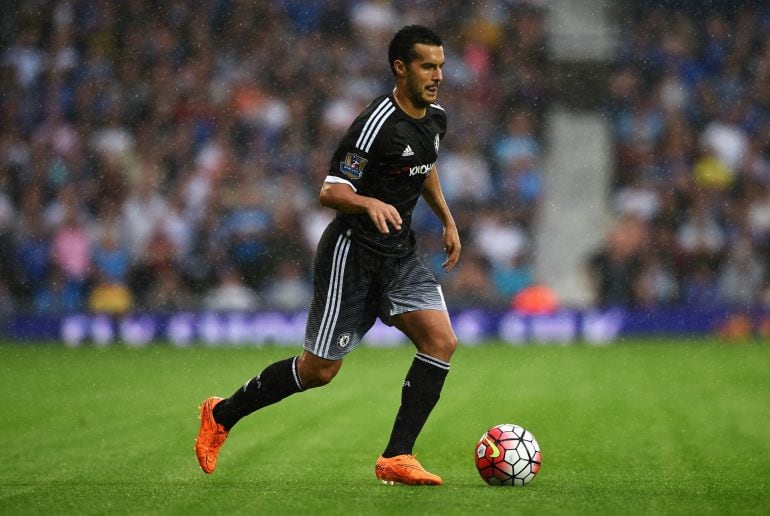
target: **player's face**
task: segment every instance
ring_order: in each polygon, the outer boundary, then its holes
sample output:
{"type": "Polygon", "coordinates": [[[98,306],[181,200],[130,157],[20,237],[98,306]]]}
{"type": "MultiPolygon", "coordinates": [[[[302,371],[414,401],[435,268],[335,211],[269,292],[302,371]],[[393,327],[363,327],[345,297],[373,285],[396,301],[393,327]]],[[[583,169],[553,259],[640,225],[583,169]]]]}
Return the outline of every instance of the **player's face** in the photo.
{"type": "Polygon", "coordinates": [[[437,98],[439,85],[443,78],[442,68],[445,62],[443,47],[417,43],[414,48],[416,57],[408,64],[406,78],[406,89],[411,100],[417,107],[425,107],[436,102],[437,98]]]}

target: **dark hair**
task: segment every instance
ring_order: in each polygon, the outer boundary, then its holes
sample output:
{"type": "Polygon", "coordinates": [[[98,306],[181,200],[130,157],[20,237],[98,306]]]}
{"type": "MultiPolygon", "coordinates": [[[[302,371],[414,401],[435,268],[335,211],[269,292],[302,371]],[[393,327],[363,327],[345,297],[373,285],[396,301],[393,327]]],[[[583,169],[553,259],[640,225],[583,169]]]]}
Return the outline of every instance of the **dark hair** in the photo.
{"type": "Polygon", "coordinates": [[[429,28],[421,25],[411,25],[400,28],[395,34],[389,45],[388,52],[389,66],[395,76],[394,60],[400,60],[407,64],[413,60],[416,56],[414,49],[414,45],[420,43],[435,46],[442,46],[442,41],[441,37],[429,28]]]}

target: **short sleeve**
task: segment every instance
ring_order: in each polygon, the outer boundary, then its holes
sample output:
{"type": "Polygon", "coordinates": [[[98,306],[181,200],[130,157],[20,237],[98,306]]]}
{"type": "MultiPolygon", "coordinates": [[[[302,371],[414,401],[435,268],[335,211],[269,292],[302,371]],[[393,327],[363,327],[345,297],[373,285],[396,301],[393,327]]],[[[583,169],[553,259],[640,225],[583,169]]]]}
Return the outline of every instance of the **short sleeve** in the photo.
{"type": "Polygon", "coordinates": [[[366,173],[372,168],[377,149],[376,142],[382,139],[383,128],[386,121],[396,109],[388,97],[384,97],[377,100],[368,106],[351,125],[341,140],[332,158],[329,173],[325,181],[335,183],[344,183],[350,185],[356,192],[366,173]]]}

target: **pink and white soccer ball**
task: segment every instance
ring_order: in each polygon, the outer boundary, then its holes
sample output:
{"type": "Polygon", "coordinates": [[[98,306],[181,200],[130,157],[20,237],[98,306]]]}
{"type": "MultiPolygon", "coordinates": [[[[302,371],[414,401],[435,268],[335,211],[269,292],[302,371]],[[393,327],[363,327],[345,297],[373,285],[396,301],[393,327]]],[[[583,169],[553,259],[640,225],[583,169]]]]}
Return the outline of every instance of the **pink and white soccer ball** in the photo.
{"type": "Polygon", "coordinates": [[[542,460],[539,444],[531,432],[520,426],[513,424],[500,424],[489,429],[480,437],[475,450],[475,462],[480,475],[484,481],[491,485],[523,486],[532,481],[540,469],[542,460]]]}

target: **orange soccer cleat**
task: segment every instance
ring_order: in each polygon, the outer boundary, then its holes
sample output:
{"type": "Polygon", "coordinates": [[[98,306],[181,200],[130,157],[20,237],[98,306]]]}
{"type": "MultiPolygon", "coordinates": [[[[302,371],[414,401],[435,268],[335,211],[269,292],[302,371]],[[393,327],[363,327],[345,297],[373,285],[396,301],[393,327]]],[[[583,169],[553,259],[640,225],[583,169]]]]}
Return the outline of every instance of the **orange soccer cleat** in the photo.
{"type": "Polygon", "coordinates": [[[440,477],[425,470],[413,455],[409,454],[403,454],[391,458],[379,457],[376,463],[375,469],[376,477],[386,484],[391,484],[398,483],[412,485],[440,485],[443,483],[440,477]]]}
{"type": "Polygon", "coordinates": [[[228,431],[214,420],[213,413],[214,407],[224,399],[217,397],[209,397],[201,404],[199,417],[200,421],[200,429],[196,439],[195,448],[198,461],[201,468],[205,473],[210,474],[214,471],[220,449],[228,435],[228,431]]]}

